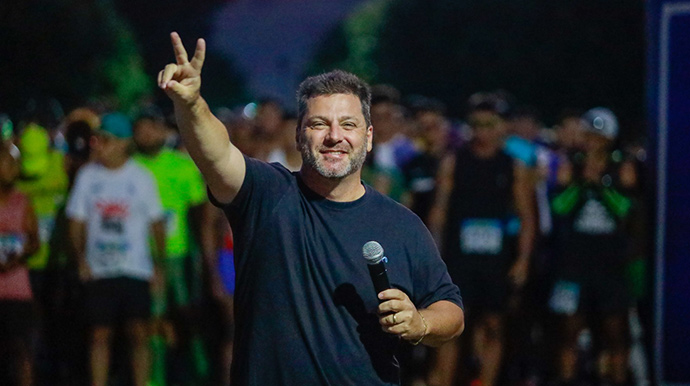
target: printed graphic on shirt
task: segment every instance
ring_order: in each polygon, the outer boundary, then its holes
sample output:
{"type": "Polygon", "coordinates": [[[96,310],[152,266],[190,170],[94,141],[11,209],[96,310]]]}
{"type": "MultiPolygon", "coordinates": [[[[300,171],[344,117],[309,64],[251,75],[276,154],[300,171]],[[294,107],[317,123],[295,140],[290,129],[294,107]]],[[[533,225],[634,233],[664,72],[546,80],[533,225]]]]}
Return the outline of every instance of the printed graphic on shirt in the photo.
{"type": "Polygon", "coordinates": [[[55,222],[55,216],[52,214],[49,215],[39,216],[38,220],[39,236],[40,242],[44,243],[49,241],[54,228],[55,222]]]}
{"type": "Polygon", "coordinates": [[[579,284],[572,282],[560,280],[555,285],[549,302],[549,306],[552,311],[557,314],[568,315],[574,315],[578,308],[580,297],[580,288],[579,284]]]}
{"type": "Polygon", "coordinates": [[[127,253],[130,247],[128,242],[116,240],[96,240],[95,244],[96,252],[93,257],[92,261],[93,265],[99,269],[106,270],[120,267],[125,261],[127,257],[127,253]]]}
{"type": "Polygon", "coordinates": [[[107,233],[123,234],[126,221],[129,214],[129,206],[125,203],[101,201],[96,203],[96,207],[100,214],[101,224],[101,230],[107,233]]]}
{"type": "Polygon", "coordinates": [[[104,200],[96,202],[96,207],[100,215],[100,227],[102,234],[96,236],[95,244],[95,253],[92,260],[93,265],[101,269],[111,269],[119,267],[125,260],[130,247],[125,238],[125,228],[130,212],[128,203],[104,200]]]}
{"type": "Polygon", "coordinates": [[[177,213],[172,209],[168,209],[164,211],[164,216],[166,235],[169,237],[173,235],[177,232],[177,226],[178,222],[177,217],[177,213]]]}
{"type": "Polygon", "coordinates": [[[603,204],[595,199],[589,199],[582,208],[574,224],[574,228],[577,232],[594,235],[599,235],[612,234],[616,228],[616,223],[603,204]]]}
{"type": "Polygon", "coordinates": [[[485,254],[494,255],[501,252],[503,243],[503,231],[501,221],[496,219],[467,219],[461,222],[460,233],[460,243],[462,252],[466,254],[485,254]]]}

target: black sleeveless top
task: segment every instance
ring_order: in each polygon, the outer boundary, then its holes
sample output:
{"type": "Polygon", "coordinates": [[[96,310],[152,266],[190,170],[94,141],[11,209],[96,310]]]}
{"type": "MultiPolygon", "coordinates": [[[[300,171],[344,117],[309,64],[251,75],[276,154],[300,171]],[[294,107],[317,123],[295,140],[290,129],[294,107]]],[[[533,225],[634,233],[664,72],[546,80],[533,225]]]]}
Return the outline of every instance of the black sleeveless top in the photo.
{"type": "Polygon", "coordinates": [[[453,186],[448,205],[446,225],[444,235],[444,257],[448,263],[464,255],[482,255],[502,257],[508,255],[505,245],[506,237],[506,223],[513,215],[514,160],[501,149],[492,158],[479,158],[471,150],[469,145],[457,150],[453,179],[453,186]]]}

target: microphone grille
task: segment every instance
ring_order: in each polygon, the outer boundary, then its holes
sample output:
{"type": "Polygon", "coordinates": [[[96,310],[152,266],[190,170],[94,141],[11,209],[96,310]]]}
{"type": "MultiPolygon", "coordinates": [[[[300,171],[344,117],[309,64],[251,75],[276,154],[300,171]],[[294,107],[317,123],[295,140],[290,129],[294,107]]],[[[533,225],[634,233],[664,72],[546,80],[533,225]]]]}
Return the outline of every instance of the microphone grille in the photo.
{"type": "Polygon", "coordinates": [[[383,257],[384,252],[382,246],[378,242],[374,241],[370,241],[365,243],[362,249],[363,253],[363,257],[366,259],[368,264],[376,264],[380,262],[383,257]]]}

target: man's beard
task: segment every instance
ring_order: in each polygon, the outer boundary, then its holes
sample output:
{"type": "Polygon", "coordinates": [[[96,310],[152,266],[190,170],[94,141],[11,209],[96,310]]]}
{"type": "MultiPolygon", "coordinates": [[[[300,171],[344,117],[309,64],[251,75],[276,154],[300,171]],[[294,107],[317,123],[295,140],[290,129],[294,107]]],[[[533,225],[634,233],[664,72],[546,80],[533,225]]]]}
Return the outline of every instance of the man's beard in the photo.
{"type": "Polygon", "coordinates": [[[323,162],[323,158],[317,156],[320,154],[318,150],[312,151],[310,144],[302,133],[299,146],[303,161],[303,163],[309,166],[325,178],[334,179],[341,179],[350,175],[361,169],[365,161],[367,154],[368,139],[366,136],[362,145],[358,149],[354,149],[354,152],[349,153],[349,163],[343,167],[336,169],[330,168],[323,162]]]}

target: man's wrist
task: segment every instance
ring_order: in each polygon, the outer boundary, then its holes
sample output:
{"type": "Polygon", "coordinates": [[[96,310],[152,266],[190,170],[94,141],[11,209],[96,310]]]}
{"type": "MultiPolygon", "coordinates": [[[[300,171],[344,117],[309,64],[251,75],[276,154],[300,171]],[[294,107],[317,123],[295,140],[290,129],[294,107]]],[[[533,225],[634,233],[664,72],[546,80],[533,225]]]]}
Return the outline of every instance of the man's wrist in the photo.
{"type": "Polygon", "coordinates": [[[428,332],[428,325],[421,311],[417,310],[417,312],[421,319],[423,325],[423,329],[422,334],[418,340],[411,342],[410,343],[414,346],[415,346],[422,342],[425,337],[427,336],[428,332]]]}

